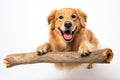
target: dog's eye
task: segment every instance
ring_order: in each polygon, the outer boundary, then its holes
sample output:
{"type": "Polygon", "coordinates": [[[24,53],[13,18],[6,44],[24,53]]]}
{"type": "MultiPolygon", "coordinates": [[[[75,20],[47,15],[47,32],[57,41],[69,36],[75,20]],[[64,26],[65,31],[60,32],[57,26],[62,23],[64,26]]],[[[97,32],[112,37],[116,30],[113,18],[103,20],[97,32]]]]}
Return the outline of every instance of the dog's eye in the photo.
{"type": "Polygon", "coordinates": [[[59,16],[59,19],[63,19],[63,16],[59,16]]]}
{"type": "Polygon", "coordinates": [[[75,18],[76,18],[76,15],[73,15],[70,17],[75,18]]]}

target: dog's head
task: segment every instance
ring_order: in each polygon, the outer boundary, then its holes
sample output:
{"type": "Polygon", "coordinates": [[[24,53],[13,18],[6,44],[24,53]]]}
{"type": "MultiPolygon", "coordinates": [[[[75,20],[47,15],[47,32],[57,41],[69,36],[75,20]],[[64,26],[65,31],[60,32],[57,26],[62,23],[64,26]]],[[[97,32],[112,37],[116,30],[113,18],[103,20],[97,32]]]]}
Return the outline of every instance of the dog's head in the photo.
{"type": "Polygon", "coordinates": [[[56,10],[52,11],[50,15],[48,17],[48,24],[51,25],[50,28],[51,31],[55,30],[63,37],[66,42],[68,42],[72,41],[72,38],[73,40],[75,34],[79,31],[80,31],[81,28],[85,28],[86,24],[85,26],[85,22],[87,22],[87,15],[82,11],[78,9],[68,8],[62,8],[64,9],[56,10]]]}

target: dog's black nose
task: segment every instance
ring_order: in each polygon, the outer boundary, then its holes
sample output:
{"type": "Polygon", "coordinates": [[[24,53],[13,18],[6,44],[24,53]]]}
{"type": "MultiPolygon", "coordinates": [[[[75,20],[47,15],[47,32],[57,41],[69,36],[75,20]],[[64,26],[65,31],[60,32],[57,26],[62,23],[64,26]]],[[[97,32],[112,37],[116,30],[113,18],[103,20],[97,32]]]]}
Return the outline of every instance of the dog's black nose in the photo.
{"type": "Polygon", "coordinates": [[[66,21],[64,24],[65,28],[70,28],[72,25],[73,24],[69,21],[66,21]]]}

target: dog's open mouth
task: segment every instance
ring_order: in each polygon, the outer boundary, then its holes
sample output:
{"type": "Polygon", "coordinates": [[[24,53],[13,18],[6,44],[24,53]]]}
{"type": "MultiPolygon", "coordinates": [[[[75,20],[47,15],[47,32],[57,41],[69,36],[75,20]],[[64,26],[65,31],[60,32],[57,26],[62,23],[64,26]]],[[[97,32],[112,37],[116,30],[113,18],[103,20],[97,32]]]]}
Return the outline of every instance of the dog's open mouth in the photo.
{"type": "Polygon", "coordinates": [[[59,28],[58,28],[63,36],[63,37],[66,41],[70,41],[73,37],[73,35],[76,29],[74,31],[68,30],[63,31],[59,28]]]}
{"type": "Polygon", "coordinates": [[[64,39],[68,41],[72,39],[73,35],[70,30],[67,30],[63,32],[63,35],[64,39]]]}

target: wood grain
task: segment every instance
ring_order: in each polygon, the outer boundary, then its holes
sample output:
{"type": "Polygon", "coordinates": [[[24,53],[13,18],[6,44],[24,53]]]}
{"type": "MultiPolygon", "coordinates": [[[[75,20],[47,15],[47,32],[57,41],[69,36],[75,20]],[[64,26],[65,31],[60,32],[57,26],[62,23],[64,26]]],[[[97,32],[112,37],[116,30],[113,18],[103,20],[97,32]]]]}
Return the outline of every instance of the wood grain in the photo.
{"type": "Polygon", "coordinates": [[[79,52],[48,52],[47,54],[40,56],[38,56],[36,52],[22,53],[17,54],[19,53],[17,53],[9,55],[4,59],[4,63],[5,63],[7,68],[10,67],[17,65],[23,64],[27,64],[40,63],[110,63],[110,61],[111,61],[113,57],[113,53],[111,49],[107,48],[106,49],[102,49],[94,51],[92,51],[90,55],[86,57],[82,57],[77,53],[79,52]]]}

